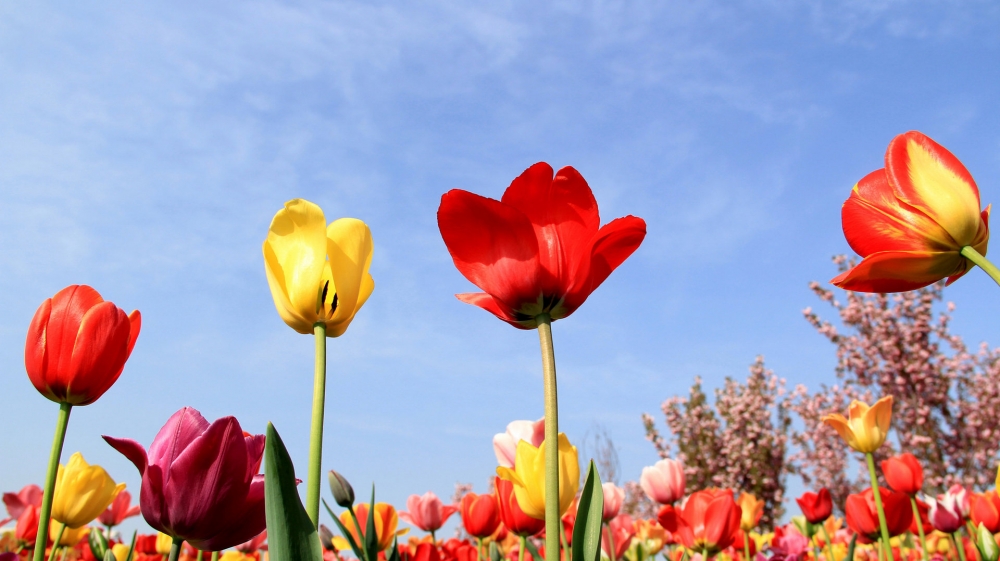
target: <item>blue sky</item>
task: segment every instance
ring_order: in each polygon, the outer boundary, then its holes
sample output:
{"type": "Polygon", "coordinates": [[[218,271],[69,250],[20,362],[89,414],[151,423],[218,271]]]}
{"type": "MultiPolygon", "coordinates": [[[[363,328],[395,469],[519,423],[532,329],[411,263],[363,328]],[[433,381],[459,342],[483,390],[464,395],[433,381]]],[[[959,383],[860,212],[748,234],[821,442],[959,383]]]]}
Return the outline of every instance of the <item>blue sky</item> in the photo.
{"type": "MultiPolygon", "coordinates": [[[[407,495],[431,490],[449,497],[455,482],[472,482],[482,491],[495,466],[490,439],[511,420],[542,416],[538,339],[452,297],[472,288],[453,267],[434,223],[440,195],[454,187],[498,198],[510,180],[535,161],[578,167],[594,189],[604,221],[629,213],[648,222],[646,243],[572,317],[554,324],[563,429],[577,441],[597,424],[607,429],[618,447],[626,479],[657,459],[638,418],[702,376],[712,388],[727,376],[743,376],[757,354],[791,384],[833,380],[834,348],[804,322],[800,310],[816,303],[806,284],[835,275],[830,256],[847,252],[838,213],[855,180],[881,166],[885,147],[896,133],[921,129],[958,155],[979,183],[985,203],[1000,202],[999,7],[992,2],[708,1],[696,2],[419,2],[73,3],[70,7],[0,3],[0,310],[0,391],[5,398],[0,487],[9,491],[42,478],[57,407],[34,392],[23,371],[24,333],[37,304],[68,284],[87,283],[127,310],[141,309],[145,325],[121,380],[96,404],[74,410],[64,456],[79,450],[138,492],[139,475],[99,435],[129,436],[147,444],[171,413],[189,404],[211,419],[232,413],[253,433],[273,420],[304,474],[311,388],[312,340],[285,327],[274,310],[263,272],[261,245],[271,218],[286,200],[300,196],[321,205],[329,219],[353,215],[373,230],[375,292],[347,334],[331,341],[325,466],[343,472],[359,489],[376,480],[380,497],[401,507],[407,495]]],[[[969,341],[997,340],[998,322],[986,296],[997,290],[979,270],[945,291],[957,305],[953,326],[969,341]]]]}

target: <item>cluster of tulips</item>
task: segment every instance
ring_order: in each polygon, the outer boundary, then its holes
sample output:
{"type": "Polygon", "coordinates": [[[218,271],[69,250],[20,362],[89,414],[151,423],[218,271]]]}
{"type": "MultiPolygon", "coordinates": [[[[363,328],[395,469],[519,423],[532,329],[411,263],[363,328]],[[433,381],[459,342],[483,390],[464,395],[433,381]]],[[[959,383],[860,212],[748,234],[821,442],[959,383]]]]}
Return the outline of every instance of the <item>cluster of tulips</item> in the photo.
{"type": "MultiPolygon", "coordinates": [[[[846,501],[846,530],[831,522],[829,492],[801,497],[805,520],[764,535],[753,533],[764,505],[754,497],[726,489],[699,489],[685,497],[683,467],[667,460],[643,471],[642,488],[662,506],[655,520],[633,520],[621,512],[622,492],[614,485],[602,484],[593,461],[582,474],[575,446],[558,429],[558,396],[552,322],[569,317],[642,243],[647,229],[643,219],[628,215],[603,225],[590,186],[576,170],[537,163],[513,180],[499,201],[456,189],[443,194],[437,216],[440,233],[457,269],[483,292],[457,295],[516,328],[538,331],[542,361],[544,416],[539,422],[516,422],[494,441],[499,465],[491,494],[463,496],[460,505],[446,506],[432,495],[411,497],[404,514],[374,498],[356,505],[353,488],[338,472],[329,471],[330,490],[340,514],[326,505],[340,536],[319,526],[328,339],[342,336],[375,288],[369,271],[374,247],[369,227],[361,220],[343,217],[328,224],[320,207],[302,199],[291,200],[274,216],[262,248],[265,274],[279,317],[295,331],[315,337],[315,361],[310,446],[302,504],[294,466],[276,429],[269,424],[264,434],[246,433],[233,416],[210,422],[187,406],[168,419],[148,448],[129,438],[104,436],[104,440],[133,463],[142,476],[138,512],[160,534],[121,541],[112,528],[136,512],[129,495],[99,466],[88,465],[79,453],[59,465],[72,407],[93,405],[119,378],[137,341],[142,321],[138,310],[128,314],[87,286],[69,286],[41,304],[28,327],[24,357],[28,378],[41,395],[60,405],[44,488],[30,486],[4,499],[16,524],[0,541],[0,559],[136,561],[142,559],[257,559],[263,548],[274,561],[344,559],[352,554],[360,561],[499,559],[516,554],[518,559],[642,561],[661,552],[671,561],[759,556],[839,559],[844,532],[851,534],[844,556],[852,558],[869,546],[885,561],[920,550],[923,557],[943,551],[937,531],[950,536],[962,561],[970,537],[980,561],[997,561],[997,493],[975,496],[955,488],[936,498],[916,498],[920,485],[898,483],[896,464],[920,472],[906,456],[891,460],[884,473],[894,491],[879,488],[872,452],[884,444],[891,417],[891,396],[870,407],[854,401],[846,418],[835,413],[825,418],[852,447],[866,455],[872,488],[846,501]],[[435,532],[454,511],[461,511],[463,527],[477,541],[437,540],[435,532]],[[430,536],[401,543],[396,528],[399,516],[430,536]],[[898,539],[915,523],[920,543],[904,552],[914,541],[898,539]],[[968,536],[960,536],[971,511],[968,536]]],[[[978,264],[1000,284],[1000,273],[986,258],[989,209],[981,210],[978,189],[967,170],[951,153],[921,133],[909,132],[892,139],[884,167],[860,180],[842,209],[846,239],[864,260],[832,282],[851,291],[908,291],[947,278],[950,283],[978,264]]]]}

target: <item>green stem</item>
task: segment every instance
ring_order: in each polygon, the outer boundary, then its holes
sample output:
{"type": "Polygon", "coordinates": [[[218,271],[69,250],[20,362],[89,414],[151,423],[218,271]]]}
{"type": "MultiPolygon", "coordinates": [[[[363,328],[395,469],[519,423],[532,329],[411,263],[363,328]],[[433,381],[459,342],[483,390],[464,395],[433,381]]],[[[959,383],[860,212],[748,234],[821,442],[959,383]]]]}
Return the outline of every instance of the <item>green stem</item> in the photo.
{"type": "Polygon", "coordinates": [[[177,537],[173,537],[171,546],[168,558],[168,561],[178,561],[182,545],[184,539],[177,537]]]}
{"type": "Polygon", "coordinates": [[[45,550],[49,535],[49,524],[55,484],[62,450],[72,405],[65,403],[61,403],[57,419],[57,423],[50,454],[41,509],[39,515],[39,524],[33,556],[33,561],[43,561],[45,550]]]}
{"type": "Polygon", "coordinates": [[[60,523],[60,527],[58,531],[51,550],[49,556],[48,561],[54,561],[56,552],[59,548],[60,543],[67,525],[60,523]]]}
{"type": "Polygon", "coordinates": [[[326,378],[326,325],[322,322],[318,322],[313,326],[315,338],[315,360],[313,397],[309,460],[307,482],[307,494],[306,509],[314,527],[318,528],[322,455],[322,447],[326,378]]]}
{"type": "Polygon", "coordinates": [[[613,561],[617,561],[614,538],[612,528],[611,530],[610,524],[602,523],[607,529],[608,534],[609,550],[609,558],[613,561]]]}
{"type": "Polygon", "coordinates": [[[971,246],[966,246],[961,249],[961,254],[984,270],[999,286],[1000,284],[1000,270],[971,246]]]}
{"type": "Polygon", "coordinates": [[[547,314],[536,315],[537,329],[539,334],[543,367],[544,399],[544,430],[545,482],[544,493],[545,503],[546,561],[561,561],[559,550],[560,543],[559,480],[558,435],[558,407],[556,373],[550,318],[547,314]]]}
{"type": "Polygon", "coordinates": [[[921,545],[922,557],[923,561],[928,561],[928,557],[925,533],[923,528],[922,519],[920,518],[919,509],[914,496],[910,496],[910,500],[914,518],[916,521],[921,545]]]}
{"type": "MultiPolygon", "coordinates": [[[[823,521],[819,525],[824,535],[828,552],[829,561],[835,561],[832,548],[832,542],[830,538],[829,534],[823,521]]],[[[854,561],[852,560],[846,560],[849,561],[854,561]]]]}
{"type": "Polygon", "coordinates": [[[886,554],[886,558],[890,561],[895,561],[890,540],[888,529],[878,484],[873,455],[870,453],[865,453],[875,504],[879,519],[881,534],[886,554]]]}
{"type": "Polygon", "coordinates": [[[362,553],[361,561],[367,561],[367,550],[363,544],[365,543],[361,526],[355,512],[353,506],[347,506],[348,510],[354,523],[355,531],[359,547],[362,553]]]}
{"type": "Polygon", "coordinates": [[[885,559],[884,550],[884,546],[883,542],[880,538],[878,541],[877,554],[878,561],[884,561],[885,559]]]}
{"type": "Polygon", "coordinates": [[[197,554],[196,561],[203,561],[203,551],[199,550],[197,554]]]}
{"type": "MultiPolygon", "coordinates": [[[[749,540],[748,532],[743,532],[744,542],[744,561],[751,561],[750,557],[749,540]]],[[[820,561],[819,560],[818,552],[816,556],[816,561],[820,561]]]]}
{"type": "Polygon", "coordinates": [[[477,537],[478,538],[475,538],[476,543],[477,557],[477,561],[482,561],[483,556],[482,553],[482,539],[477,537]]]}
{"type": "Polygon", "coordinates": [[[211,561],[218,561],[220,554],[218,551],[214,551],[216,552],[212,552],[211,561]]]}
{"type": "Polygon", "coordinates": [[[432,539],[432,544],[436,544],[436,535],[434,530],[431,530],[430,532],[432,539]]]}
{"type": "Polygon", "coordinates": [[[524,555],[526,547],[527,537],[522,535],[520,538],[520,542],[518,556],[518,561],[524,561],[524,555]]]}
{"type": "Polygon", "coordinates": [[[966,557],[959,530],[952,534],[952,538],[956,548],[958,552],[959,560],[962,561],[966,561],[966,557]]]}

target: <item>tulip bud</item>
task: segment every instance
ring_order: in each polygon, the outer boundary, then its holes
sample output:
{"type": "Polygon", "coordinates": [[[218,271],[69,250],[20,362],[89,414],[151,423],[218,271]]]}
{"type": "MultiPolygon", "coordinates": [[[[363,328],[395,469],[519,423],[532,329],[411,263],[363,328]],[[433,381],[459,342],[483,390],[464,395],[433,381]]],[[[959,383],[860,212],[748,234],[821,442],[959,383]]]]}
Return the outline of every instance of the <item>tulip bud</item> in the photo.
{"type": "Polygon", "coordinates": [[[354,504],[355,496],[353,489],[349,482],[340,474],[334,470],[330,470],[329,475],[329,480],[331,491],[337,504],[343,508],[349,508],[354,504]]]}
{"type": "Polygon", "coordinates": [[[333,534],[331,530],[325,525],[321,524],[319,528],[318,533],[320,540],[324,550],[333,550],[333,534]]]}
{"type": "Polygon", "coordinates": [[[992,533],[981,523],[978,525],[976,544],[981,556],[982,561],[997,561],[1000,556],[1000,549],[992,533]]]}

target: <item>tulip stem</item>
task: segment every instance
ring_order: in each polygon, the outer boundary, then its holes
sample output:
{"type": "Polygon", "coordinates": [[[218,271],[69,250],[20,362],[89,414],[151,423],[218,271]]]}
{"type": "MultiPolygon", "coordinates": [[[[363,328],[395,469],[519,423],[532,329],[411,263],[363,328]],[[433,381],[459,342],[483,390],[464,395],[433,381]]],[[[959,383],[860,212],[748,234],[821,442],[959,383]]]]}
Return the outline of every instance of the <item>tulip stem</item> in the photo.
{"type": "Polygon", "coordinates": [[[966,557],[964,549],[964,544],[959,531],[955,531],[951,536],[955,544],[955,546],[958,552],[959,560],[962,561],[966,561],[966,557]]]}
{"type": "Polygon", "coordinates": [[[1000,284],[1000,270],[971,246],[966,246],[961,249],[961,254],[984,270],[999,286],[1000,284]]]}
{"type": "Polygon", "coordinates": [[[544,313],[536,316],[537,329],[539,334],[543,369],[544,399],[544,432],[545,478],[544,496],[545,500],[545,545],[547,561],[561,561],[559,550],[560,544],[560,508],[558,440],[558,408],[556,370],[550,317],[544,313]]]}
{"type": "Polygon", "coordinates": [[[527,537],[522,535],[520,538],[520,542],[518,554],[518,561],[524,561],[524,554],[526,547],[527,537]]]}
{"type": "MultiPolygon", "coordinates": [[[[835,561],[832,548],[832,542],[830,538],[829,534],[823,522],[819,524],[824,536],[828,552],[828,561],[835,561]]],[[[847,561],[853,561],[852,559],[847,561]]]]}
{"type": "Polygon", "coordinates": [[[66,526],[64,523],[60,523],[60,526],[55,539],[49,556],[48,561],[53,561],[55,558],[56,552],[59,548],[59,545],[63,536],[66,526]]]}
{"type": "MultiPolygon", "coordinates": [[[[749,540],[749,536],[747,532],[743,532],[744,542],[744,561],[751,561],[750,557],[749,540]]],[[[817,550],[816,561],[819,561],[819,555],[817,550]]]]}
{"type": "Polygon", "coordinates": [[[326,323],[318,322],[313,326],[315,338],[315,359],[314,386],[310,440],[310,448],[308,469],[306,510],[315,528],[318,528],[323,430],[326,377],[326,323]]]}
{"type": "Polygon", "coordinates": [[[885,549],[886,557],[889,561],[895,561],[890,540],[888,529],[878,484],[873,454],[869,452],[865,454],[867,462],[871,485],[873,492],[873,496],[878,514],[883,544],[885,549]]]}
{"type": "Polygon", "coordinates": [[[178,537],[173,537],[170,550],[169,552],[168,561],[178,561],[180,553],[182,544],[185,539],[178,537]]]}
{"type": "Polygon", "coordinates": [[[928,557],[925,534],[923,527],[923,522],[920,516],[918,506],[915,497],[910,496],[910,500],[914,518],[917,526],[921,545],[922,557],[923,561],[928,561],[928,557]]]}
{"type": "Polygon", "coordinates": [[[212,551],[211,561],[218,561],[220,554],[218,551],[214,551],[213,553],[212,551]]]}
{"type": "Polygon", "coordinates": [[[608,533],[609,551],[609,556],[611,559],[611,561],[617,561],[615,546],[614,540],[613,531],[608,523],[604,523],[604,525],[607,529],[608,533]]]}
{"type": "Polygon", "coordinates": [[[61,403],[57,419],[57,423],[52,445],[45,483],[42,503],[39,515],[39,523],[33,556],[33,561],[43,561],[45,550],[49,535],[49,525],[55,484],[61,455],[72,405],[68,403],[61,403]]]}

